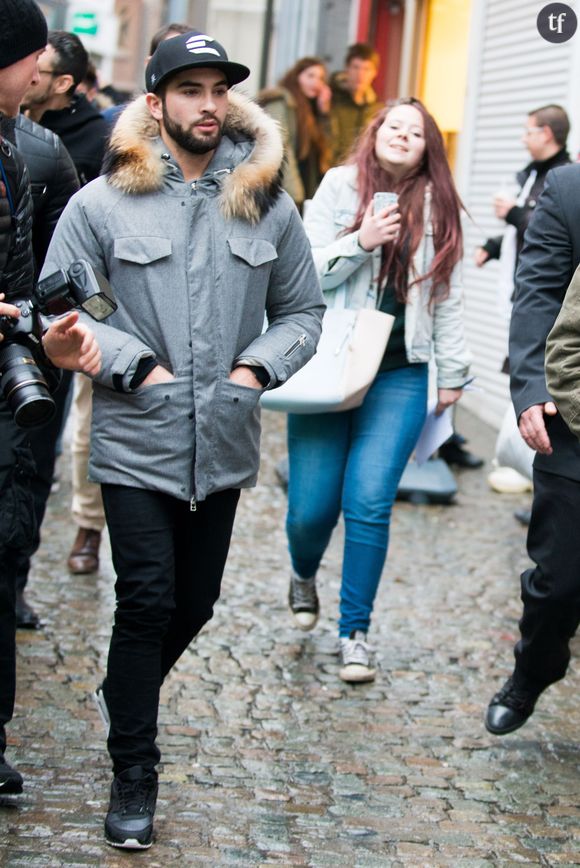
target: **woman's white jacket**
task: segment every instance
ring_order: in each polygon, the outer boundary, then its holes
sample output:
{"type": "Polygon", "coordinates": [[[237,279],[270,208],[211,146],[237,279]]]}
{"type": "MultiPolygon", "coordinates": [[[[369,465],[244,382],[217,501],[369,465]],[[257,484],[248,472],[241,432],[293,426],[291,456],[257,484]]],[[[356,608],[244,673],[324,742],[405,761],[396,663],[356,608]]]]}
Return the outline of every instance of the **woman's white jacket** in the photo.
{"type": "MultiPolygon", "coordinates": [[[[349,308],[376,307],[379,273],[381,265],[381,247],[369,253],[358,245],[358,231],[344,234],[345,229],[353,224],[358,205],[356,182],[356,166],[339,166],[328,171],[307,210],[304,222],[326,303],[330,308],[339,303],[349,308]]],[[[463,292],[460,262],[453,271],[449,294],[446,299],[433,305],[429,305],[430,280],[410,287],[405,314],[405,341],[407,357],[410,363],[428,362],[433,351],[437,368],[437,387],[442,388],[457,388],[463,386],[467,380],[471,356],[465,345],[463,322],[463,292]]],[[[409,283],[418,275],[428,273],[434,256],[433,233],[429,193],[425,199],[424,234],[409,272],[409,283]]]]}

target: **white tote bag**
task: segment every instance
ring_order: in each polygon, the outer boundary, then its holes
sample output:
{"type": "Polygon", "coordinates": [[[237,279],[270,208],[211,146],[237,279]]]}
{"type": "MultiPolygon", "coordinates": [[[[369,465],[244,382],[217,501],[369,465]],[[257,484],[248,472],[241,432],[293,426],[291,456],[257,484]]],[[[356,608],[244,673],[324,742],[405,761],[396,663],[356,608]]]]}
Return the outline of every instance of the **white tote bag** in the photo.
{"type": "MultiPolygon", "coordinates": [[[[394,320],[394,316],[372,309],[363,308],[355,310],[335,306],[324,313],[321,336],[316,353],[308,363],[281,386],[263,393],[261,400],[262,406],[267,409],[300,414],[335,412],[351,409],[361,405],[368,390],[376,375],[384,354],[394,320]]],[[[344,303],[345,292],[338,289],[339,299],[344,303]]]]}

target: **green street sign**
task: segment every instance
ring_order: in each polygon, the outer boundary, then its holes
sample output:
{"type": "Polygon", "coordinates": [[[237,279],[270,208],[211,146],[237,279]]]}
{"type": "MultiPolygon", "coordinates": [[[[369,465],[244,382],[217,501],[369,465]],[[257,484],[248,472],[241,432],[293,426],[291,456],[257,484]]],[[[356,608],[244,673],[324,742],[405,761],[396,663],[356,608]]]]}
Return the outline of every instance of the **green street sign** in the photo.
{"type": "Polygon", "coordinates": [[[96,36],[98,32],[98,27],[97,14],[93,12],[77,12],[73,14],[72,25],[72,33],[96,36]]]}

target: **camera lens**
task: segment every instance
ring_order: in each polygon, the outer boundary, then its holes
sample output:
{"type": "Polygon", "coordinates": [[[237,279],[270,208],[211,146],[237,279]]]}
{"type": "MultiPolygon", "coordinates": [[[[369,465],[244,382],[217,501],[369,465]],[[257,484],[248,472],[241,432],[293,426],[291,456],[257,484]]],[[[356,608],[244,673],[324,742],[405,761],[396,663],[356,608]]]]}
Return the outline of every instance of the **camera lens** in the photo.
{"type": "Polygon", "coordinates": [[[37,365],[33,357],[26,348],[16,343],[9,343],[5,346],[0,346],[0,390],[10,409],[17,425],[23,428],[39,426],[49,421],[55,413],[55,404],[49,392],[46,380],[37,365]]]}

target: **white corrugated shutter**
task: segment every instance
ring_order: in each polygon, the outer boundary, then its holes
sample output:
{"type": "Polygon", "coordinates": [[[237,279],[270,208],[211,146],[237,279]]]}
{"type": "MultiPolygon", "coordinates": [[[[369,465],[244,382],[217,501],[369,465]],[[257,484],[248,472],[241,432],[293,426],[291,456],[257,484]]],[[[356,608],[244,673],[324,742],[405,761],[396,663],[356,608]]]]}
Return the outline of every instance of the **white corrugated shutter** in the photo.
{"type": "Polygon", "coordinates": [[[574,52],[579,33],[567,44],[553,45],[542,39],[536,30],[536,15],[545,4],[526,0],[482,0],[484,7],[480,8],[473,45],[477,47],[469,61],[477,66],[477,74],[471,73],[471,90],[466,99],[474,101],[465,113],[471,128],[464,131],[469,143],[462,157],[469,162],[462,166],[462,197],[472,219],[465,222],[465,254],[464,277],[466,293],[466,317],[468,340],[474,357],[473,372],[484,393],[473,392],[465,396],[465,400],[484,420],[497,424],[503,415],[508,398],[508,377],[500,372],[507,343],[507,329],[496,304],[496,283],[499,271],[497,262],[490,262],[480,270],[473,263],[474,249],[488,237],[500,234],[504,225],[493,216],[491,199],[504,180],[515,182],[515,174],[529,162],[529,156],[521,141],[528,111],[549,103],[562,104],[570,113],[574,52]]]}

